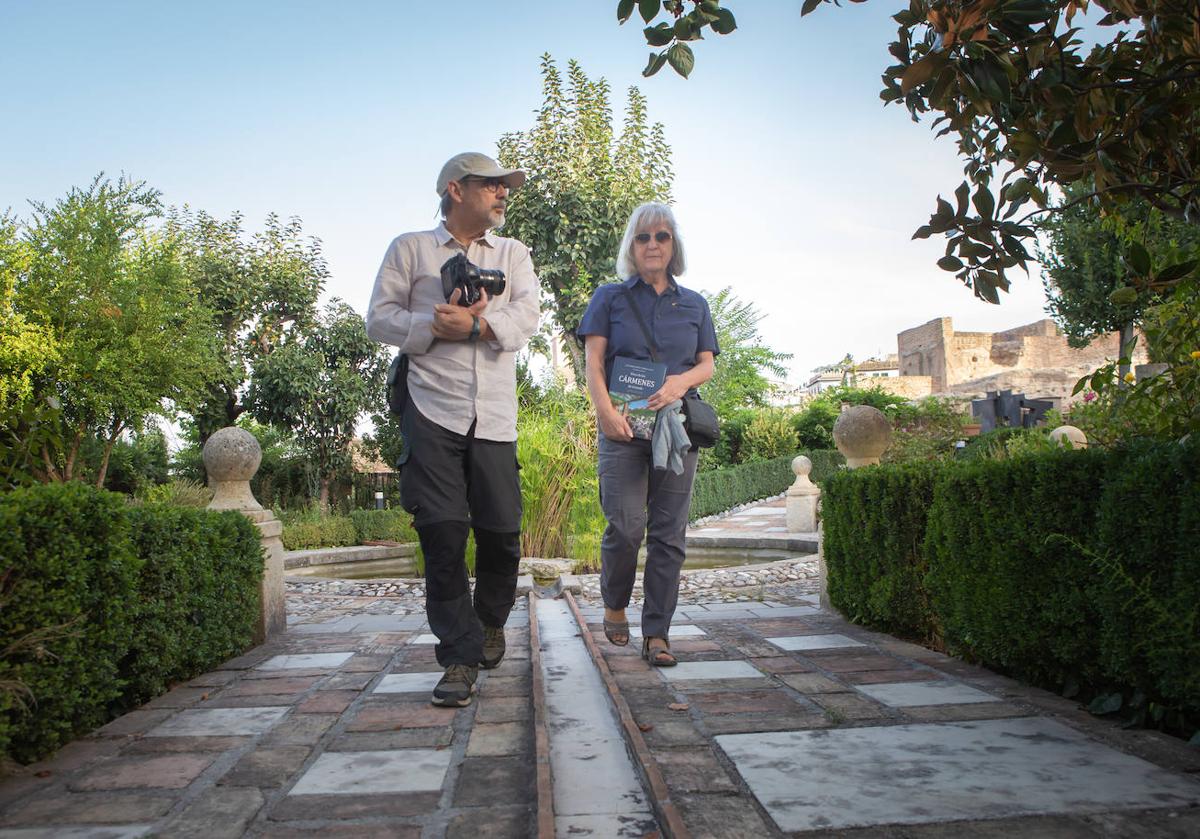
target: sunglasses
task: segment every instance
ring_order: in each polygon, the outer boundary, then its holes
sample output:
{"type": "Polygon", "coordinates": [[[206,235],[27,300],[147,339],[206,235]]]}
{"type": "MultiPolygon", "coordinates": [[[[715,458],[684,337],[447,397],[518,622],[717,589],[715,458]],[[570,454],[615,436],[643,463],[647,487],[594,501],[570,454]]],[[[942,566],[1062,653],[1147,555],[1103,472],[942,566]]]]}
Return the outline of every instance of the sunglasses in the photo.
{"type": "Polygon", "coordinates": [[[469,183],[478,185],[484,191],[496,193],[502,185],[507,189],[508,185],[503,178],[491,177],[467,176],[459,180],[463,183],[469,183]]]}
{"type": "MultiPolygon", "coordinates": [[[[664,244],[672,240],[672,234],[668,231],[662,230],[654,233],[654,240],[660,244],[664,244]]],[[[651,233],[643,232],[634,235],[634,241],[640,244],[644,245],[649,243],[651,239],[651,233]]]]}

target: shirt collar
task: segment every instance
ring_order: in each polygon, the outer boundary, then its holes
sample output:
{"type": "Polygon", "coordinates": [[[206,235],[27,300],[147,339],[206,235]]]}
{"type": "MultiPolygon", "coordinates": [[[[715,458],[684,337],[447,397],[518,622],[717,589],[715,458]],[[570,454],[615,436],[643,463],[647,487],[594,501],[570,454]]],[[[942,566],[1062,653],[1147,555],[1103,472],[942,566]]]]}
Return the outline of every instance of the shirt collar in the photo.
{"type": "MultiPolygon", "coordinates": [[[[625,287],[631,290],[640,284],[653,292],[653,288],[648,285],[639,275],[635,274],[623,283],[625,287]]],[[[669,286],[666,293],[672,293],[679,296],[679,288],[675,280],[672,276],[668,275],[668,280],[669,286]]]]}
{"type": "MultiPolygon", "coordinates": [[[[438,243],[443,246],[448,246],[457,241],[445,226],[443,221],[433,230],[438,243]]],[[[489,247],[494,248],[497,246],[497,238],[490,230],[478,240],[489,247]]]]}

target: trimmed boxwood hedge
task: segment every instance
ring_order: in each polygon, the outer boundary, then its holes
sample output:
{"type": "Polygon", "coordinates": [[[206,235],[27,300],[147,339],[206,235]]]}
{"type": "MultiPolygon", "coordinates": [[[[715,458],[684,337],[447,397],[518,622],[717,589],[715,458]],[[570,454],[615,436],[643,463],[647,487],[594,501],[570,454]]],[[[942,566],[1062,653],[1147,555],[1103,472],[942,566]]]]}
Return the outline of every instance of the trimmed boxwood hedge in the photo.
{"type": "Polygon", "coordinates": [[[0,496],[0,755],[29,763],[178,681],[192,677],[249,647],[257,617],[263,561],[257,530],[243,515],[151,506],[130,508],[123,496],[76,483],[22,488],[0,496]]]}
{"type": "MultiPolygon", "coordinates": [[[[693,520],[724,511],[740,504],[780,494],[793,483],[795,477],[790,464],[796,455],[788,455],[769,460],[749,463],[698,473],[694,481],[689,518],[693,520]]],[[[809,457],[814,465],[809,478],[818,485],[844,463],[844,459],[838,451],[814,450],[799,453],[809,457]]]]}
{"type": "Polygon", "coordinates": [[[839,473],[824,485],[825,554],[831,602],[852,620],[929,643],[1030,682],[1093,701],[1095,711],[1123,711],[1133,722],[1159,725],[1187,734],[1200,724],[1200,443],[1143,443],[1116,450],[1061,451],[999,460],[867,468],[839,473]]]}

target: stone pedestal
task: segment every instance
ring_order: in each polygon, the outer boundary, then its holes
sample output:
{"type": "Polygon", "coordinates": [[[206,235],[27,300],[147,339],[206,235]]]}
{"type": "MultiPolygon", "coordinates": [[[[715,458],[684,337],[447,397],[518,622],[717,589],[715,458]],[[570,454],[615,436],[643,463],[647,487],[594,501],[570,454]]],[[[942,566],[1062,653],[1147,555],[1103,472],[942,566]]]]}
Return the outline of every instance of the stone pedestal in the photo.
{"type": "Polygon", "coordinates": [[[260,644],[286,629],[284,589],[284,549],[281,541],[282,525],[270,509],[264,509],[254,497],[249,484],[261,462],[261,449],[256,439],[248,431],[235,427],[226,427],[213,434],[204,446],[203,458],[214,495],[208,509],[240,511],[258,526],[265,562],[261,590],[261,610],[254,643],[260,644]]]}
{"type": "Polygon", "coordinates": [[[817,531],[817,509],[821,490],[808,479],[812,468],[811,460],[802,454],[792,460],[792,470],[797,477],[795,481],[788,489],[786,495],[786,523],[789,532],[811,533],[817,531]]]}

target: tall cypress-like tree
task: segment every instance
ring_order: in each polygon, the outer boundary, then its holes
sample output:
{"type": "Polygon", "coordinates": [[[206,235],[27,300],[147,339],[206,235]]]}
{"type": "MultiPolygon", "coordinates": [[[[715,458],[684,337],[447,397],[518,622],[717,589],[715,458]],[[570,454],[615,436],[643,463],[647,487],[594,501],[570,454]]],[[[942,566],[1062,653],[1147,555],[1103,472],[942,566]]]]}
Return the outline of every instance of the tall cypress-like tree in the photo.
{"type": "Polygon", "coordinates": [[[629,89],[623,127],[618,135],[614,129],[607,81],[590,79],[576,61],[568,62],[566,80],[548,53],[542,57],[544,103],[531,130],[503,135],[498,144],[501,165],[525,169],[528,179],[525,186],[511,195],[504,232],[531,247],[541,283],[549,299],[554,330],[570,339],[564,342],[572,359],[577,381],[583,381],[582,356],[574,339],[580,319],[596,287],[614,277],[616,252],[628,217],[636,205],[648,201],[669,202],[672,179],[671,154],[661,123],[649,123],[645,98],[635,86],[629,89]]]}

